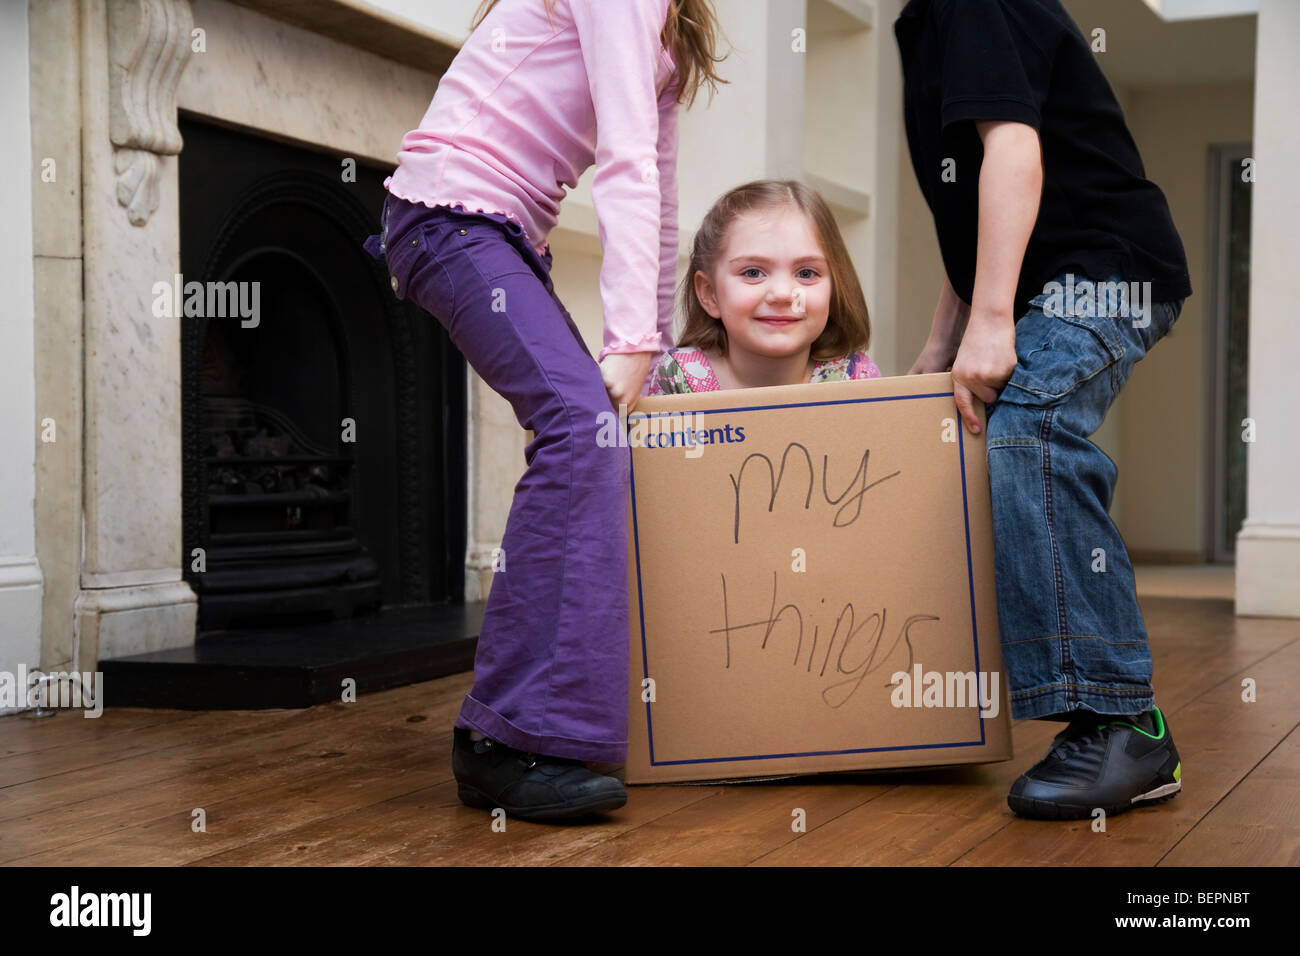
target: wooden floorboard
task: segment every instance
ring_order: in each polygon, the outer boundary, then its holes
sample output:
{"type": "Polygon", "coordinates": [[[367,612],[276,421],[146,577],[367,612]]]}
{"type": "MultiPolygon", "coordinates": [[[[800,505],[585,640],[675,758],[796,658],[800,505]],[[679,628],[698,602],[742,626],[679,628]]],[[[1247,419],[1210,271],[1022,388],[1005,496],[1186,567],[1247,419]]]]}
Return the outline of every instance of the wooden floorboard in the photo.
{"type": "Polygon", "coordinates": [[[1100,833],[1087,822],[1052,823],[1016,819],[1004,801],[1013,779],[1040,757],[1061,724],[1025,720],[1012,725],[1016,758],[1001,764],[720,785],[631,787],[628,806],[595,822],[545,825],[510,819],[499,833],[488,814],[460,805],[450,768],[451,724],[472,679],[465,674],[299,711],[192,712],[113,709],[90,721],[66,712],[45,720],[0,717],[0,862],[9,865],[757,865],[1297,865],[1300,852],[1300,620],[1233,618],[1230,602],[1148,598],[1142,604],[1152,642],[1157,702],[1165,710],[1184,764],[1184,790],[1173,802],[1112,817],[1100,833]],[[1256,680],[1256,702],[1241,701],[1242,678],[1256,680]],[[192,827],[196,807],[206,814],[205,832],[192,827]]]}
{"type": "MultiPolygon", "coordinates": [[[[877,798],[895,784],[806,779],[789,783],[785,782],[721,786],[715,793],[641,827],[561,861],[573,865],[603,864],[626,865],[742,865],[767,855],[802,837],[794,828],[797,822],[807,831],[877,798]]],[[[631,796],[640,796],[640,787],[631,796]]]]}
{"type": "MultiPolygon", "coordinates": [[[[945,865],[955,863],[994,862],[986,857],[996,847],[1011,847],[1000,863],[1067,862],[1048,858],[1011,859],[1018,841],[1036,828],[1052,840],[1063,839],[1062,833],[1081,827],[1077,823],[1018,820],[1006,804],[1006,793],[1020,773],[1042,756],[1062,724],[1038,721],[1023,721],[1013,724],[1014,760],[963,771],[940,771],[903,786],[876,803],[846,815],[759,862],[763,865],[825,865],[837,862],[879,865],[945,865]]],[[[1225,670],[1262,668],[1269,655],[1300,641],[1298,622],[1249,622],[1232,641],[1197,631],[1190,625],[1196,618],[1181,611],[1172,616],[1187,620],[1172,633],[1166,622],[1151,625],[1157,703],[1170,713],[1170,725],[1182,757],[1187,758],[1179,709],[1223,682],[1225,670]]],[[[1170,804],[1122,815],[1109,823],[1108,832],[1140,815],[1167,813],[1188,795],[1184,792],[1170,804]]],[[[1153,865],[1159,858],[1159,852],[1140,858],[1132,851],[1127,858],[1094,861],[1153,865]]],[[[1230,627],[1233,620],[1225,611],[1219,625],[1230,627]]],[[[1196,763],[1191,763],[1192,780],[1197,778],[1196,763]]],[[[1115,845],[1136,849],[1129,842],[1115,845]]],[[[1082,831],[1093,836],[1090,826],[1082,831]]]]}
{"type": "MultiPolygon", "coordinates": [[[[450,779],[450,724],[471,681],[468,675],[459,676],[360,698],[356,703],[323,705],[304,710],[267,712],[214,712],[206,716],[225,718],[232,725],[227,734],[190,734],[178,742],[114,762],[91,764],[84,773],[65,772],[0,789],[0,862],[56,863],[70,854],[117,859],[115,844],[135,845],[135,831],[158,833],[159,821],[184,813],[184,833],[190,833],[190,815],[195,807],[225,814],[226,800],[250,793],[262,794],[268,807],[277,807],[278,790],[320,773],[336,773],[339,766],[361,765],[370,774],[421,768],[434,775],[428,784],[450,779]]],[[[215,851],[191,840],[182,852],[195,858],[215,851]]],[[[226,828],[223,835],[247,843],[250,830],[226,828]]]]}
{"type": "MultiPolygon", "coordinates": [[[[1188,703],[1171,705],[1170,727],[1183,764],[1183,791],[1169,803],[1132,810],[1107,820],[1105,833],[1094,831],[1089,820],[1061,825],[1049,822],[1012,819],[1004,829],[960,859],[962,865],[1024,865],[1043,863],[1070,865],[1155,865],[1205,818],[1223,798],[1239,784],[1295,725],[1296,688],[1300,688],[1300,644],[1297,640],[1249,668],[1221,681],[1188,703]],[[1241,678],[1254,674],[1265,692],[1255,704],[1241,701],[1241,678]]],[[[1291,818],[1292,827],[1300,827],[1300,814],[1291,818]]]]}
{"type": "Polygon", "coordinates": [[[198,862],[208,865],[275,865],[290,864],[487,865],[539,864],[555,862],[588,846],[637,829],[685,805],[708,798],[717,791],[694,788],[657,788],[629,802],[627,807],[592,824],[575,823],[544,825],[506,819],[504,831],[494,830],[489,814],[460,805],[453,780],[435,787],[405,795],[331,819],[324,819],[198,862]]]}
{"type": "Polygon", "coordinates": [[[1300,866],[1300,761],[1300,727],[1294,729],[1159,862],[1163,866],[1300,866]]]}
{"type": "Polygon", "coordinates": [[[68,710],[56,710],[53,716],[37,718],[20,715],[0,719],[0,759],[10,756],[55,749],[63,746],[84,744],[135,730],[165,725],[196,718],[200,713],[189,711],[126,708],[105,710],[99,718],[88,718],[68,710]]]}

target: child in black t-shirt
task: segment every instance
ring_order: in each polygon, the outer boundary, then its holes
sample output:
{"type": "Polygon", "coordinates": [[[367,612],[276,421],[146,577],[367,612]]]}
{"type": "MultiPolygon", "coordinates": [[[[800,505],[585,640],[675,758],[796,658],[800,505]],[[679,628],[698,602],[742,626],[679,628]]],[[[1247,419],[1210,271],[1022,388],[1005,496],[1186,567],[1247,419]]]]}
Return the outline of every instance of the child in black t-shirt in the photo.
{"type": "Polygon", "coordinates": [[[915,173],[934,218],[946,277],[927,342],[911,373],[952,370],[957,406],[971,432],[981,431],[973,400],[986,402],[988,463],[993,499],[995,570],[1001,639],[1014,717],[1070,721],[1043,759],[1015,782],[1007,801],[1018,815],[1079,819],[1167,799],[1181,788],[1181,765],[1163,714],[1154,704],[1149,648],[1125,545],[1107,513],[1117,473],[1112,461],[1089,441],[1138,360],[1169,330],[1191,290],[1183,247],[1161,190],[1148,180],[1120,108],[1083,35],[1057,0],[910,0],[895,25],[904,74],[905,125],[915,173]]]}

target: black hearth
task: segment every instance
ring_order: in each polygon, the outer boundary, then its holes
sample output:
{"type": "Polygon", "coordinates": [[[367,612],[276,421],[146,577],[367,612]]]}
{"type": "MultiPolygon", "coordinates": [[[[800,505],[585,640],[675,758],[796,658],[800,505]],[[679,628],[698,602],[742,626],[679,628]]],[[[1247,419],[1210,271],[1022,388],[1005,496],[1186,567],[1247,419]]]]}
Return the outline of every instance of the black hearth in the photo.
{"type": "Polygon", "coordinates": [[[386,272],[360,245],[377,228],[384,172],[359,165],[351,182],[345,157],[325,154],[182,118],[183,152],[179,155],[182,282],[238,282],[246,293],[257,282],[258,315],[203,315],[182,318],[185,575],[199,598],[200,636],[238,628],[303,625],[377,611],[462,602],[465,513],[465,363],[439,324],[416,307],[393,297],[386,272]]]}

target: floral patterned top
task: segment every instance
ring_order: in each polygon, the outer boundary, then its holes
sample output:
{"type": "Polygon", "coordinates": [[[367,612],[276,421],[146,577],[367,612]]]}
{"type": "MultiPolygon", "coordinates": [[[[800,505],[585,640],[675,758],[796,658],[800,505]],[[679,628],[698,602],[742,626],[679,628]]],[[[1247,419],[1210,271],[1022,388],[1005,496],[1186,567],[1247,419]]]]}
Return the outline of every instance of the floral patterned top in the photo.
{"type": "MultiPolygon", "coordinates": [[[[721,390],[721,386],[712,367],[701,349],[695,348],[674,348],[661,355],[650,375],[650,395],[689,393],[721,390]]],[[[881,377],[881,372],[865,351],[857,351],[839,358],[817,362],[810,378],[810,383],[864,379],[881,377]]]]}

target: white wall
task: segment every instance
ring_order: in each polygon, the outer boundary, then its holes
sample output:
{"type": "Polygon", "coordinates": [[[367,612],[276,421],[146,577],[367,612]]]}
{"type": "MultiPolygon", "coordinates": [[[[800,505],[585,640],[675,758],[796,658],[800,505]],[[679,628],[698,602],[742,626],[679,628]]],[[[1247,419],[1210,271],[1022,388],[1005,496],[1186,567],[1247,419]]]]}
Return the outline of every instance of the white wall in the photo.
{"type": "Polygon", "coordinates": [[[1259,172],[1252,188],[1252,255],[1248,415],[1256,421],[1257,435],[1248,448],[1247,518],[1237,540],[1236,613],[1300,618],[1300,502],[1295,493],[1296,477],[1300,470],[1300,402],[1295,385],[1295,358],[1300,349],[1300,329],[1295,316],[1295,277],[1300,194],[1295,171],[1300,168],[1300,133],[1296,125],[1296,95],[1300,87],[1300,64],[1294,52],[1300,39],[1300,6],[1292,0],[1260,0],[1254,154],[1259,172]]]}
{"type": "Polygon", "coordinates": [[[355,5],[376,10],[392,18],[424,30],[453,45],[459,47],[468,35],[472,17],[479,4],[479,0],[361,0],[355,5]]]}
{"type": "Polygon", "coordinates": [[[1208,292],[1209,152],[1212,145],[1252,140],[1253,88],[1249,83],[1129,91],[1128,120],[1149,176],[1165,193],[1185,249],[1193,291],[1172,331],[1135,369],[1118,405],[1120,436],[1119,460],[1124,497],[1117,523],[1131,550],[1195,561],[1207,552],[1207,516],[1211,507],[1208,465],[1213,426],[1208,414],[1206,364],[1214,315],[1208,292]]]}
{"type": "Polygon", "coordinates": [[[28,26],[26,3],[0,3],[0,128],[6,132],[0,143],[0,166],[7,174],[0,178],[0,218],[5,238],[0,244],[0,288],[5,292],[4,313],[0,326],[0,476],[0,670],[15,672],[20,662],[31,668],[39,664],[41,577],[35,554],[34,495],[35,491],[34,320],[31,190],[53,185],[39,183],[39,169],[33,169],[29,100],[28,26]]]}

